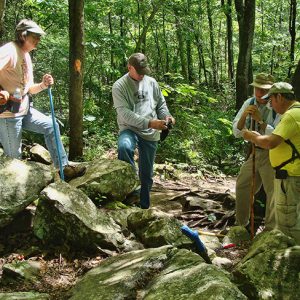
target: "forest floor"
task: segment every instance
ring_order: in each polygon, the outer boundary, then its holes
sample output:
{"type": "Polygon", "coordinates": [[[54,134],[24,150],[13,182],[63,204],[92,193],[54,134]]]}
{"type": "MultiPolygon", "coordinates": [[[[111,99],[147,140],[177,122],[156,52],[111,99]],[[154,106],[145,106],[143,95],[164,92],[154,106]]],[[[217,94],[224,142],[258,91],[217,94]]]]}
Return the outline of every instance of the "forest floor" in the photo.
{"type": "MultiPolygon", "coordinates": [[[[55,249],[47,249],[41,250],[39,241],[33,236],[32,231],[29,230],[17,233],[2,232],[0,236],[0,292],[33,291],[44,292],[50,294],[52,299],[58,300],[67,299],[62,295],[73,286],[82,275],[92,268],[100,264],[106,256],[98,255],[91,257],[84,254],[66,258],[64,254],[59,252],[55,249]],[[1,281],[2,269],[2,265],[15,261],[21,261],[25,259],[38,263],[42,275],[40,279],[34,283],[30,282],[11,281],[8,283],[1,281]]],[[[213,193],[225,194],[228,193],[234,193],[235,182],[235,178],[222,176],[206,176],[201,179],[191,176],[187,173],[176,180],[176,186],[193,190],[204,190],[213,193]]],[[[217,251],[217,255],[223,257],[228,257],[233,263],[233,267],[246,254],[249,244],[245,244],[229,249],[217,251]]],[[[162,179],[161,174],[154,177],[154,190],[158,190],[162,185],[166,190],[169,187],[174,190],[174,181],[162,179]]],[[[199,229],[203,228],[207,231],[207,227],[199,225],[199,229]]]]}

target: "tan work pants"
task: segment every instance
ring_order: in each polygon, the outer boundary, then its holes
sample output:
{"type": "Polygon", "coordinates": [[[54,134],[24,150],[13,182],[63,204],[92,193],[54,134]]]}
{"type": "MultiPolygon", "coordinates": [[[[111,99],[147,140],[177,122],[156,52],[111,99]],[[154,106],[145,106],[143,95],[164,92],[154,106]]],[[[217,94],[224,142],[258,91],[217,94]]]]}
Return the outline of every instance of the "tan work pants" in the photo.
{"type": "MultiPolygon", "coordinates": [[[[271,166],[269,159],[269,150],[261,149],[255,148],[255,193],[259,191],[262,184],[266,193],[266,202],[265,225],[266,229],[270,230],[275,227],[275,209],[273,200],[274,182],[274,176],[275,172],[271,166]]],[[[253,166],[252,154],[248,159],[242,166],[236,182],[236,221],[237,225],[246,226],[249,222],[250,212],[251,208],[250,201],[252,181],[252,164],[253,166]]]]}
{"type": "Polygon", "coordinates": [[[275,179],[274,186],[275,213],[276,221],[276,228],[280,230],[284,233],[292,237],[296,240],[296,243],[300,245],[300,177],[289,177],[286,179],[275,179]]]}

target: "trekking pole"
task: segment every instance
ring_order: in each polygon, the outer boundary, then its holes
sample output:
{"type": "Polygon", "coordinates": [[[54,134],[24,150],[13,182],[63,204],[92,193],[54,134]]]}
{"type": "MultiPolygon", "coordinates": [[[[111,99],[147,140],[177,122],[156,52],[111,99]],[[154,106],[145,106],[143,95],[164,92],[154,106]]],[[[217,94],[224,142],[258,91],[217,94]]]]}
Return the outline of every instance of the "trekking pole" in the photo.
{"type": "MultiPolygon", "coordinates": [[[[254,237],[254,206],[255,188],[256,173],[255,162],[256,155],[255,150],[255,145],[256,144],[252,143],[252,179],[251,184],[250,203],[250,209],[251,207],[250,214],[250,223],[251,241],[254,237]]],[[[251,127],[250,125],[251,130],[255,130],[255,122],[251,117],[251,127]]]]}
{"type": "Polygon", "coordinates": [[[60,177],[63,181],[64,179],[64,175],[63,171],[62,160],[60,151],[59,146],[59,139],[56,126],[56,120],[55,115],[53,102],[52,95],[51,86],[48,86],[48,93],[50,101],[50,106],[52,119],[53,127],[55,138],[56,147],[59,164],[60,173],[60,177]]]}

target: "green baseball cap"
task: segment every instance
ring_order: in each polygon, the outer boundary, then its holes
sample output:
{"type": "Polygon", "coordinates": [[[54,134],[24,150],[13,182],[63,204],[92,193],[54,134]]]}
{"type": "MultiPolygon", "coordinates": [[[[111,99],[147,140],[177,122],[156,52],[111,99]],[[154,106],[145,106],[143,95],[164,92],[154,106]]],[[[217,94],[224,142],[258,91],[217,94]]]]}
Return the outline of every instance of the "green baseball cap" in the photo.
{"type": "Polygon", "coordinates": [[[259,88],[266,89],[270,89],[271,87],[274,83],[274,78],[272,75],[264,73],[260,73],[255,76],[253,83],[249,84],[252,86],[259,88]]]}
{"type": "Polygon", "coordinates": [[[289,83],[285,82],[276,82],[278,83],[274,83],[267,94],[262,97],[262,99],[267,99],[273,94],[294,94],[293,87],[289,83]]]}

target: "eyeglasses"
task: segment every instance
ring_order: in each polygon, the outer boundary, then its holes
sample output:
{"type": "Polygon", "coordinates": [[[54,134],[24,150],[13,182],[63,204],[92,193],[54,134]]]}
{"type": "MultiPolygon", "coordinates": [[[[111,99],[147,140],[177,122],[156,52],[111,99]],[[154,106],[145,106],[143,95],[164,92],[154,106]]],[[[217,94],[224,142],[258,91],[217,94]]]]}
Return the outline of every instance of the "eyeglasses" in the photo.
{"type": "Polygon", "coordinates": [[[34,40],[40,40],[41,36],[41,35],[36,33],[28,32],[27,36],[31,36],[34,40]]]}

